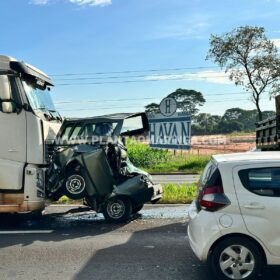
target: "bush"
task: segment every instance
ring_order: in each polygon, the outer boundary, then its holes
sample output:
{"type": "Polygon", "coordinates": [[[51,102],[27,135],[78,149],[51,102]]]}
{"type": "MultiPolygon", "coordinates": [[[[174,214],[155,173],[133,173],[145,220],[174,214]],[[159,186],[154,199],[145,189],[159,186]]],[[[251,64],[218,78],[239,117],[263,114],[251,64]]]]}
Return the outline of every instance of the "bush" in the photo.
{"type": "Polygon", "coordinates": [[[154,149],[151,148],[147,145],[143,143],[139,142],[129,139],[127,139],[127,141],[126,146],[128,151],[128,155],[131,161],[135,166],[145,168],[149,168],[157,164],[162,163],[168,161],[168,160],[170,156],[168,151],[166,150],[154,149]]]}
{"type": "Polygon", "coordinates": [[[196,173],[200,173],[204,168],[211,157],[206,155],[193,155],[189,154],[181,155],[173,155],[173,153],[167,150],[153,149],[147,145],[139,142],[128,139],[127,144],[128,151],[128,155],[132,163],[136,166],[140,168],[144,169],[148,172],[164,172],[183,172],[191,174],[196,173]]]}

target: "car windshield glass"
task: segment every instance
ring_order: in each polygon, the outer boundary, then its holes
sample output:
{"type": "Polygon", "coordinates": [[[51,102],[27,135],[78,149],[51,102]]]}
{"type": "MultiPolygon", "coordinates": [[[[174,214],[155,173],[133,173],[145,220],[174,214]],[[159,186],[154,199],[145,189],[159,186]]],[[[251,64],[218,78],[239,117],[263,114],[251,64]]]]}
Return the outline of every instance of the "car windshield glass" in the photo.
{"type": "Polygon", "coordinates": [[[24,81],[23,84],[28,100],[33,110],[41,110],[56,111],[55,108],[55,107],[51,98],[50,93],[48,90],[42,90],[38,88],[36,88],[29,84],[24,81]]]}
{"type": "Polygon", "coordinates": [[[136,130],[143,129],[143,124],[141,115],[136,117],[124,119],[123,124],[123,126],[121,132],[124,133],[122,132],[132,131],[136,130]]]}
{"type": "Polygon", "coordinates": [[[62,135],[62,137],[66,138],[67,139],[73,140],[77,138],[82,139],[86,139],[90,138],[94,136],[113,136],[114,131],[117,125],[117,123],[107,122],[102,122],[100,123],[89,123],[84,125],[80,124],[71,124],[66,126],[62,135]]]}

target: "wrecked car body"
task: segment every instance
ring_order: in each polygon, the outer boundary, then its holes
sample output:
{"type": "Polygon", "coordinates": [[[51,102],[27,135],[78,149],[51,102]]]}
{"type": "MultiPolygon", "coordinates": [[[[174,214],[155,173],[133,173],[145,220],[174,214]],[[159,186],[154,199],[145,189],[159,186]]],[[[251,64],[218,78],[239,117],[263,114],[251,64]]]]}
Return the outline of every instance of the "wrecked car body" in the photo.
{"type": "Polygon", "coordinates": [[[65,120],[58,134],[55,145],[55,150],[48,173],[48,197],[52,200],[58,200],[61,196],[65,195],[72,199],[84,199],[86,205],[90,206],[94,210],[98,212],[102,212],[107,220],[112,221],[125,221],[134,213],[140,211],[144,204],[148,202],[156,203],[162,196],[162,187],[153,183],[150,175],[144,171],[139,169],[132,164],[128,157],[125,146],[125,136],[133,136],[142,134],[148,132],[148,121],[145,113],[139,113],[137,114],[116,114],[98,117],[81,119],[71,119],[65,120]]]}

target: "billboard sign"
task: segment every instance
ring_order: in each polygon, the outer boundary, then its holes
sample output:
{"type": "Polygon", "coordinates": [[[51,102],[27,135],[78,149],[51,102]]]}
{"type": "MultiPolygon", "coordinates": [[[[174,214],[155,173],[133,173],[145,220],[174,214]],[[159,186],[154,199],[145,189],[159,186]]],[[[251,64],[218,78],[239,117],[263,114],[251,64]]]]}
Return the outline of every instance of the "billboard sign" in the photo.
{"type": "Polygon", "coordinates": [[[169,117],[173,115],[177,110],[177,103],[175,99],[173,98],[165,98],[161,101],[160,106],[160,111],[163,116],[169,117]]]}
{"type": "MultiPolygon", "coordinates": [[[[175,149],[191,149],[191,116],[186,113],[182,112],[174,113],[170,116],[166,116],[162,114],[154,114],[149,116],[149,122],[150,130],[149,134],[150,138],[150,147],[158,148],[175,149]]],[[[171,112],[172,106],[171,104],[170,110],[167,108],[167,112],[171,112]]],[[[169,103],[167,103],[167,107],[169,106],[169,103]]]]}

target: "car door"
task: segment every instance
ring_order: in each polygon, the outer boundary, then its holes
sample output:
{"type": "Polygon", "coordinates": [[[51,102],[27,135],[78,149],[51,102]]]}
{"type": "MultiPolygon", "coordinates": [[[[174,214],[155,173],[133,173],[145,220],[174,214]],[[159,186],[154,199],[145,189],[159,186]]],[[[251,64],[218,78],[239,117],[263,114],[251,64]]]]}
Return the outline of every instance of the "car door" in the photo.
{"type": "Polygon", "coordinates": [[[280,214],[280,163],[274,163],[268,163],[252,164],[237,166],[233,169],[233,174],[236,193],[242,215],[248,231],[262,241],[272,255],[280,257],[280,224],[279,220],[280,214]]]}

